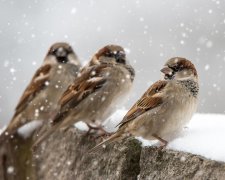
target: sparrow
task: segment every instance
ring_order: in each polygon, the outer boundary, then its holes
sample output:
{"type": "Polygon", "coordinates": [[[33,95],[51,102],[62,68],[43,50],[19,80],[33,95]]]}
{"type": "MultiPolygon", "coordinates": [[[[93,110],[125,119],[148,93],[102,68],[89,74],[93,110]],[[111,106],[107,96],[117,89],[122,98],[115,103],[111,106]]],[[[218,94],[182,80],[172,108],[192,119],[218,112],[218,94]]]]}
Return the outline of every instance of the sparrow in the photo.
{"type": "Polygon", "coordinates": [[[89,151],[91,152],[98,151],[101,147],[124,138],[132,136],[138,136],[148,140],[158,140],[163,145],[160,147],[164,147],[167,145],[168,141],[175,137],[182,130],[186,123],[188,123],[195,112],[197,108],[198,100],[199,88],[198,77],[196,69],[194,65],[188,60],[184,58],[180,57],[175,57],[168,60],[165,65],[161,71],[164,75],[162,80],[155,82],[131,108],[124,117],[122,121],[118,125],[118,130],[112,135],[107,139],[89,151]]]}
{"type": "Polygon", "coordinates": [[[79,70],[81,66],[77,56],[74,52],[72,48],[69,44],[63,42],[59,42],[52,45],[49,50],[44,60],[42,65],[35,73],[32,79],[22,95],[15,109],[14,115],[5,131],[1,134],[0,138],[0,142],[6,140],[11,137],[16,133],[18,129],[24,125],[36,120],[49,120],[54,113],[56,113],[59,107],[57,103],[59,99],[68,86],[72,83],[77,75],[79,70]]]}
{"type": "Polygon", "coordinates": [[[124,49],[120,46],[116,45],[107,45],[101,49],[93,56],[91,60],[80,72],[78,76],[72,84],[68,88],[64,93],[61,98],[59,102],[60,106],[61,106],[59,114],[54,118],[51,124],[52,125],[51,129],[42,136],[34,143],[33,148],[37,147],[41,142],[58,129],[63,129],[72,125],[77,122],[82,120],[87,123],[92,123],[101,122],[105,120],[108,116],[112,114],[117,107],[121,100],[125,98],[128,94],[132,86],[135,74],[135,72],[131,65],[128,63],[124,49]]]}

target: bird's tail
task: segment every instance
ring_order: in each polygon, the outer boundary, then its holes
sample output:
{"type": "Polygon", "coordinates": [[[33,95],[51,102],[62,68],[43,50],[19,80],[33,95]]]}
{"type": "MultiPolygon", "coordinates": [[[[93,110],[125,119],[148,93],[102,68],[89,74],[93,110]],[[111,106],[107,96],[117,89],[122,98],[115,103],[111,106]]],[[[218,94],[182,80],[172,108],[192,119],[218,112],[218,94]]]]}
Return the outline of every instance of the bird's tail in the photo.
{"type": "Polygon", "coordinates": [[[117,140],[119,140],[121,137],[122,139],[121,132],[116,132],[116,133],[110,136],[109,138],[95,146],[95,147],[89,150],[88,153],[94,153],[98,151],[104,146],[106,146],[117,140]]]}
{"type": "Polygon", "coordinates": [[[61,126],[62,124],[63,126],[62,122],[61,122],[64,117],[65,114],[63,113],[58,113],[52,122],[51,125],[50,129],[46,130],[47,131],[40,135],[40,136],[34,143],[31,148],[32,148],[33,151],[35,151],[38,146],[53,133],[58,130],[61,126]]]}
{"type": "Polygon", "coordinates": [[[32,146],[32,150],[35,151],[38,146],[46,139],[52,134],[60,128],[61,123],[60,123],[58,124],[57,124],[53,126],[48,130],[41,135],[40,136],[34,143],[32,146]]]}

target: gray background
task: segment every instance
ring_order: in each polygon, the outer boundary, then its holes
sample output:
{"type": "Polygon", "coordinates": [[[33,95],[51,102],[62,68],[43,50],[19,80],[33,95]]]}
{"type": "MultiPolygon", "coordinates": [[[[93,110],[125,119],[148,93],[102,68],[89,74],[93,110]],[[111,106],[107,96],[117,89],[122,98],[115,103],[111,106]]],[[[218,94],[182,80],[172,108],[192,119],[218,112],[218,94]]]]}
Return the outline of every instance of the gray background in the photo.
{"type": "Polygon", "coordinates": [[[159,70],[167,59],[174,56],[182,56],[192,60],[198,69],[201,85],[201,99],[198,111],[206,113],[225,113],[224,98],[225,85],[224,81],[225,77],[224,71],[225,65],[225,2],[217,0],[115,0],[83,0],[79,1],[53,0],[0,0],[0,78],[1,87],[0,92],[0,126],[6,124],[11,117],[17,102],[36,69],[40,66],[47,51],[50,45],[57,41],[65,41],[71,43],[84,65],[98,49],[107,44],[115,43],[123,46],[127,49],[129,58],[131,63],[135,68],[137,73],[134,89],[130,99],[127,103],[127,107],[134,103],[147,88],[150,85],[161,77],[159,70]]]}

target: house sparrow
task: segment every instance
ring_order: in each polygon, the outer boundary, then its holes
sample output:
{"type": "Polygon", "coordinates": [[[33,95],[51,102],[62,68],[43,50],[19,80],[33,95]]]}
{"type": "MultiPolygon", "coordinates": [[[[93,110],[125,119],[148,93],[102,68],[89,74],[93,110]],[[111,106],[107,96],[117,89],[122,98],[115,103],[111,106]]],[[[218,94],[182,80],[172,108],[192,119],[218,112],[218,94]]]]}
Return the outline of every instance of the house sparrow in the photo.
{"type": "Polygon", "coordinates": [[[5,131],[1,134],[0,139],[0,143],[15,134],[19,128],[28,123],[32,122],[36,120],[46,120],[51,119],[54,113],[56,113],[59,107],[58,107],[57,103],[59,99],[68,86],[73,82],[80,68],[80,63],[76,55],[70,45],[66,43],[54,43],[50,48],[47,54],[41,67],[37,70],[32,79],[30,83],[25,90],[16,107],[14,116],[13,117],[5,131]]]}
{"type": "Polygon", "coordinates": [[[199,89],[197,72],[193,64],[188,60],[184,58],[179,57],[175,57],[167,61],[164,67],[161,71],[164,75],[164,79],[158,81],[152,85],[127,113],[121,122],[118,124],[119,128],[114,134],[104,141],[89,151],[92,152],[96,151],[102,147],[102,145],[106,145],[118,140],[126,137],[131,135],[134,136],[140,136],[144,138],[149,140],[153,140],[157,139],[166,147],[168,140],[172,139],[178,133],[191,118],[195,112],[197,108],[198,96],[199,89]]]}
{"type": "Polygon", "coordinates": [[[62,96],[59,102],[61,106],[59,114],[53,119],[52,124],[52,128],[40,137],[33,146],[33,148],[37,147],[40,143],[56,130],[60,128],[64,128],[68,127],[81,120],[87,123],[94,123],[97,121],[101,122],[107,118],[115,109],[119,103],[129,92],[131,88],[134,79],[135,73],[133,68],[129,65],[127,61],[125,52],[123,48],[119,46],[115,45],[107,45],[96,53],[88,64],[83,68],[78,76],[72,84],[68,88],[62,96]]]}

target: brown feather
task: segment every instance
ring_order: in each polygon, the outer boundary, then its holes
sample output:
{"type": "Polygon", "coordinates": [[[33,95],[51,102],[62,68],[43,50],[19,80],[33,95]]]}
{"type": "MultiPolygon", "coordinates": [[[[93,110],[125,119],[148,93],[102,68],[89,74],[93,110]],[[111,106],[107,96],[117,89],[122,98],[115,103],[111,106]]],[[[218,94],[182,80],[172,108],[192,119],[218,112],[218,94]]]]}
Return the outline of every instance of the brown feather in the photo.
{"type": "Polygon", "coordinates": [[[159,96],[159,92],[163,90],[163,89],[167,84],[167,82],[165,81],[158,81],[152,85],[137,102],[127,113],[121,122],[117,125],[120,128],[125,124],[133,120],[147,111],[156,107],[160,105],[163,101],[161,96],[159,96]]]}
{"type": "Polygon", "coordinates": [[[19,101],[18,105],[16,107],[16,111],[14,115],[14,117],[16,116],[24,110],[27,106],[33,99],[37,93],[45,87],[46,87],[45,83],[49,78],[50,77],[45,75],[48,75],[51,69],[51,65],[47,64],[39,68],[33,77],[30,83],[26,89],[25,90],[22,96],[19,101]],[[44,77],[39,79],[40,76],[42,76],[44,77]]]}
{"type": "Polygon", "coordinates": [[[61,107],[60,115],[59,115],[52,121],[53,125],[60,121],[64,115],[68,113],[69,110],[75,108],[77,104],[78,104],[82,101],[88,96],[103,86],[103,85],[106,81],[106,79],[102,77],[101,73],[105,71],[107,71],[107,67],[110,65],[102,64],[97,66],[92,66],[92,67],[85,70],[82,70],[81,76],[76,79],[73,84],[69,86],[67,90],[65,91],[60,100],[59,103],[61,107]]]}
{"type": "Polygon", "coordinates": [[[197,70],[196,70],[194,65],[188,60],[184,58],[183,58],[178,62],[179,66],[183,66],[184,68],[191,69],[196,77],[197,75],[197,70]]]}

